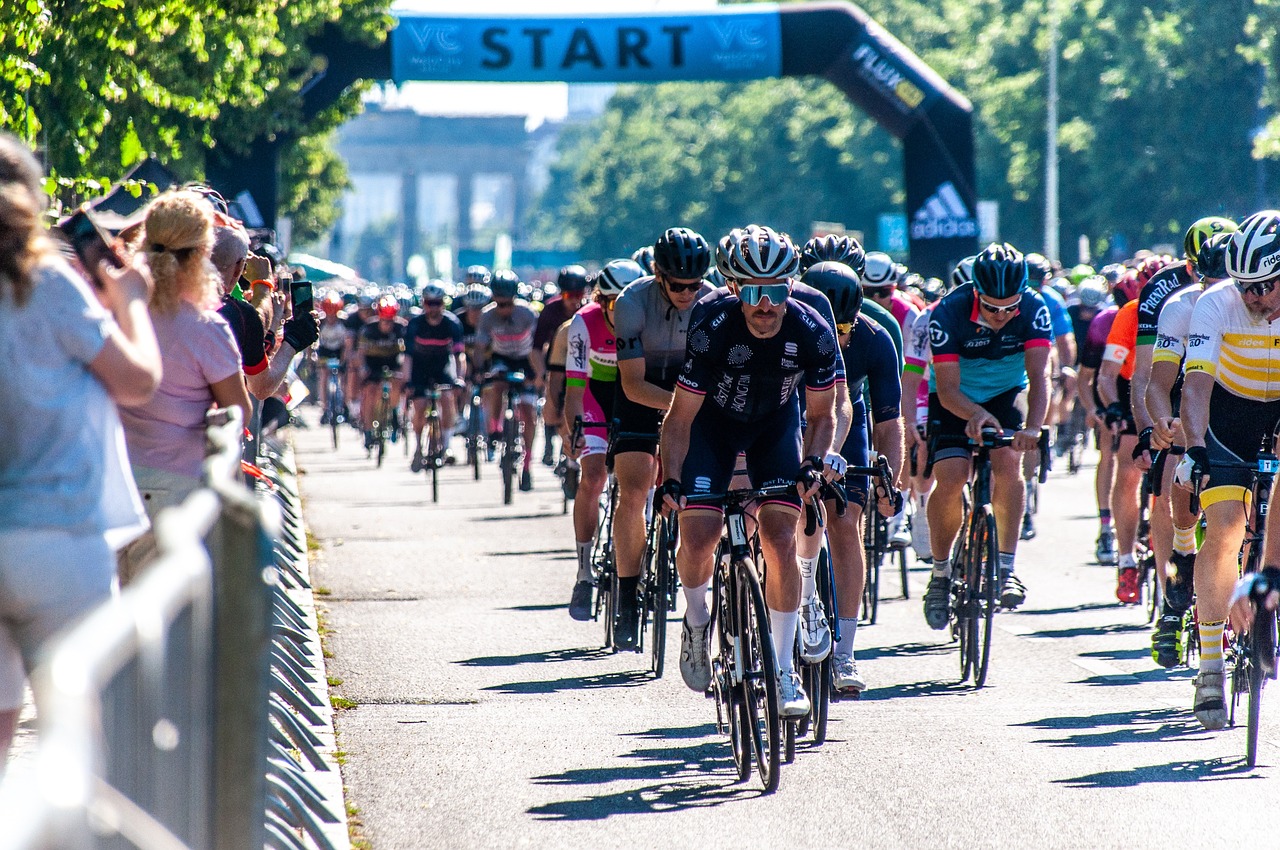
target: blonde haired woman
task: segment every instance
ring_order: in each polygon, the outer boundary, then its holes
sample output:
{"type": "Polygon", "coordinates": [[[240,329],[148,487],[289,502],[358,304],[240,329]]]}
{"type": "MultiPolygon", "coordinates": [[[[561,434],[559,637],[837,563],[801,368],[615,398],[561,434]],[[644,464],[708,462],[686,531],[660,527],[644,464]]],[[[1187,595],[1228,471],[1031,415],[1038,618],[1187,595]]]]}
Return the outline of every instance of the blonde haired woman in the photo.
{"type": "Polygon", "coordinates": [[[56,253],[41,222],[45,207],[42,172],[28,148],[14,136],[0,132],[0,670],[0,771],[13,736],[22,700],[25,672],[35,665],[43,643],[109,598],[115,571],[114,549],[142,531],[146,520],[128,472],[116,403],[145,403],[160,382],[160,357],[147,312],[150,282],[144,261],[119,270],[103,265],[89,271],[98,293],[56,253]]]}
{"type": "MultiPolygon", "coordinates": [[[[218,283],[210,258],[214,229],[213,211],[201,195],[184,190],[162,194],[148,207],[139,254],[145,256],[154,282],[150,313],[162,354],[164,377],[154,396],[144,404],[124,407],[121,412],[135,479],[152,518],[160,509],[179,503],[199,485],[205,451],[204,428],[206,412],[215,404],[219,407],[240,406],[247,422],[251,407],[241,369],[241,359],[228,324],[214,311],[218,303],[218,283]]],[[[135,567],[140,555],[136,549],[126,561],[135,567]]]]}

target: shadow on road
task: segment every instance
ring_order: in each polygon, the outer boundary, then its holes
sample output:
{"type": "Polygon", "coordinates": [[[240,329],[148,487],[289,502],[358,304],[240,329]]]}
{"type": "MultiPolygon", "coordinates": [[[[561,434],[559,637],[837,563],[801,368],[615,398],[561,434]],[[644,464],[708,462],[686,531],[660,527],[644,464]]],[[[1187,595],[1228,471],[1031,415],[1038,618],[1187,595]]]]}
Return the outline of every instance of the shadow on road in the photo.
{"type": "Polygon", "coordinates": [[[857,659],[861,661],[895,657],[905,657],[927,655],[944,655],[955,651],[955,644],[948,643],[943,644],[907,643],[894,646],[859,648],[857,652],[857,659]]]}
{"type": "Polygon", "coordinates": [[[1097,675],[1082,679],[1079,683],[1095,686],[1117,686],[1185,679],[1191,679],[1194,675],[1194,671],[1185,668],[1176,670],[1168,670],[1160,668],[1137,671],[1133,673],[1097,675]]]}
{"type": "Polygon", "coordinates": [[[862,701],[894,699],[968,693],[977,693],[971,684],[963,684],[954,680],[928,680],[865,690],[859,699],[862,701]]]}
{"type": "Polygon", "coordinates": [[[1120,744],[1165,741],[1174,739],[1187,740],[1206,737],[1204,730],[1186,711],[1164,707],[1164,709],[1147,709],[1082,716],[1051,717],[1013,725],[1048,730],[1096,730],[1055,738],[1037,739],[1034,743],[1060,747],[1099,747],[1120,744]]]}
{"type": "Polygon", "coordinates": [[[469,522],[477,522],[486,523],[501,522],[519,520],[527,520],[542,519],[552,517],[561,517],[561,513],[544,512],[535,514],[507,515],[494,515],[479,517],[473,517],[468,519],[469,522]]]}
{"type": "Polygon", "coordinates": [[[1077,613],[1085,611],[1112,609],[1120,607],[1117,603],[1101,603],[1095,602],[1055,608],[1037,609],[1019,609],[1015,615],[1019,617],[1028,616],[1038,616],[1077,613]]]}
{"type": "MultiPolygon", "coordinates": [[[[575,769],[556,774],[533,777],[534,784],[555,786],[602,785],[615,782],[642,781],[650,785],[532,807],[527,811],[540,820],[601,820],[617,815],[669,812],[708,807],[759,796],[760,788],[737,783],[729,748],[723,739],[683,745],[634,750],[618,758],[619,764],[606,767],[575,769]]],[[[665,740],[704,737],[715,733],[712,723],[682,728],[665,728],[630,734],[638,738],[665,740]]]]}
{"type": "Polygon", "coordinates": [[[534,604],[513,606],[502,608],[496,610],[509,611],[536,612],[568,609],[568,603],[560,603],[534,604]]]}
{"type": "Polygon", "coordinates": [[[513,666],[530,663],[589,660],[610,657],[616,653],[601,647],[593,648],[571,648],[504,656],[485,656],[454,662],[458,665],[472,667],[490,667],[513,666]]]}
{"type": "Polygon", "coordinates": [[[1094,625],[1052,630],[1042,630],[1028,633],[1022,636],[1030,639],[1044,638],[1074,637],[1147,632],[1150,628],[1144,624],[1105,624],[1094,626],[1094,625]]]}
{"type": "Polygon", "coordinates": [[[1191,782],[1230,779],[1261,779],[1265,777],[1248,768],[1244,760],[1240,759],[1215,759],[1199,762],[1174,762],[1167,764],[1134,768],[1130,770],[1106,771],[1073,778],[1053,780],[1055,784],[1076,788],[1100,788],[1131,787],[1149,783],[1191,782]]]}
{"type": "Polygon", "coordinates": [[[594,675],[566,677],[559,679],[536,681],[524,681],[486,687],[484,690],[508,694],[546,694],[577,690],[586,690],[615,687],[634,687],[653,681],[650,672],[634,670],[594,675]]]}
{"type": "Polygon", "coordinates": [[[576,555],[570,550],[563,548],[557,548],[553,549],[524,550],[514,551],[494,551],[482,553],[487,557],[510,557],[540,555],[553,555],[564,556],[559,558],[552,558],[546,560],[557,560],[576,559],[576,555]]]}
{"type": "Polygon", "coordinates": [[[1080,657],[1116,660],[1135,660],[1149,658],[1152,652],[1147,648],[1138,647],[1136,648],[1107,650],[1103,650],[1079,653],[1080,657]]]}

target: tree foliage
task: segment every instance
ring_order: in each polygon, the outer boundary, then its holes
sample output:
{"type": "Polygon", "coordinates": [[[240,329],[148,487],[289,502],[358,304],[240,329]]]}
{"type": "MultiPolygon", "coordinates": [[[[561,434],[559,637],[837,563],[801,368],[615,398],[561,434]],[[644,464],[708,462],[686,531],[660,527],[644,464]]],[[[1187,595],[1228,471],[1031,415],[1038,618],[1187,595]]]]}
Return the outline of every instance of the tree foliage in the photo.
{"type": "MultiPolygon", "coordinates": [[[[0,6],[0,123],[40,150],[63,200],[73,201],[107,183],[150,152],[186,179],[202,176],[206,156],[221,149],[244,153],[256,137],[279,135],[304,139],[301,152],[290,158],[296,174],[309,171],[299,161],[317,162],[317,141],[359,106],[355,92],[324,113],[309,120],[300,113],[300,90],[320,68],[305,43],[328,23],[337,22],[349,36],[376,42],[389,29],[388,0],[122,0],[12,0],[0,6]]],[[[315,197],[328,204],[327,192],[294,191],[285,195],[303,206],[282,209],[306,223],[324,214],[304,207],[315,197]]],[[[329,165],[310,175],[342,184],[346,177],[329,165]]]]}
{"type": "MultiPolygon", "coordinates": [[[[1262,204],[1256,155],[1280,158],[1280,116],[1267,121],[1280,105],[1275,69],[1280,67],[1280,0],[1227,0],[1206,7],[1177,0],[1059,0],[1059,127],[1061,242],[1066,247],[1083,233],[1100,249],[1177,241],[1189,222],[1205,214],[1245,215],[1262,204]]],[[[579,238],[583,252],[599,256],[618,254],[673,224],[687,224],[714,235],[756,219],[805,234],[812,220],[837,220],[874,235],[875,214],[902,210],[900,159],[896,144],[829,85],[817,80],[775,80],[739,85],[717,83],[622,87],[594,126],[562,139],[561,155],[535,221],[538,232],[579,238]]],[[[1042,248],[1050,0],[866,0],[864,8],[974,103],[979,195],[1000,202],[1002,236],[1029,250],[1042,248]]]]}

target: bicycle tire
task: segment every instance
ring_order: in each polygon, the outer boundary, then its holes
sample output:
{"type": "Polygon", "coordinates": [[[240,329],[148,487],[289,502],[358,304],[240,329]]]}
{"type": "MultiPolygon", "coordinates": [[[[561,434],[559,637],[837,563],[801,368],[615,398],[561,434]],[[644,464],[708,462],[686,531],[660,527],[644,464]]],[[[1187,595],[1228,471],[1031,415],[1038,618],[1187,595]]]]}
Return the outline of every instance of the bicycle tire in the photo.
{"type": "Polygon", "coordinates": [[[508,409],[504,415],[502,456],[500,460],[502,477],[503,501],[504,505],[511,505],[513,500],[515,471],[517,461],[515,440],[516,436],[516,425],[513,411],[508,409]]]}
{"type": "Polygon", "coordinates": [[[744,714],[758,774],[764,787],[764,793],[772,793],[779,785],[782,742],[781,720],[779,716],[777,663],[770,633],[768,613],[755,567],[750,561],[735,561],[732,568],[738,591],[739,620],[741,652],[744,664],[742,687],[744,714]]]}
{"type": "Polygon", "coordinates": [[[439,471],[443,458],[443,453],[441,433],[441,423],[438,414],[433,410],[427,424],[428,430],[427,434],[428,450],[427,455],[430,468],[432,501],[437,504],[439,500],[439,471]]]}
{"type": "Polygon", "coordinates": [[[1148,552],[1142,561],[1143,567],[1143,579],[1141,590],[1144,597],[1144,603],[1146,614],[1146,622],[1149,624],[1153,623],[1162,606],[1163,597],[1158,579],[1154,553],[1148,552]]]}
{"type": "Polygon", "coordinates": [[[717,701],[717,717],[725,719],[730,740],[731,755],[739,781],[745,781],[750,774],[752,765],[752,747],[746,736],[748,723],[742,697],[742,686],[733,682],[734,672],[729,667],[733,662],[732,610],[733,604],[728,591],[728,573],[718,554],[712,580],[711,619],[708,628],[715,631],[718,651],[712,660],[713,694],[717,701]]]}
{"type": "Polygon", "coordinates": [[[910,598],[909,593],[909,573],[907,553],[905,548],[898,550],[899,569],[902,588],[902,599],[906,600],[910,598]]]}
{"type": "Polygon", "coordinates": [[[995,517],[989,510],[984,510],[981,518],[982,522],[977,528],[981,538],[974,557],[982,559],[978,598],[980,605],[974,620],[977,640],[974,645],[976,655],[974,676],[976,688],[985,686],[988,672],[995,613],[1000,603],[998,538],[995,517]]]}
{"type": "Polygon", "coordinates": [[[385,432],[379,427],[376,440],[376,466],[380,469],[383,463],[386,451],[386,439],[385,432]]]}
{"type": "Polygon", "coordinates": [[[674,566],[673,552],[670,545],[671,539],[669,527],[673,520],[669,518],[658,518],[657,549],[655,560],[655,580],[648,595],[653,617],[651,645],[651,668],[655,678],[662,678],[665,667],[666,637],[668,615],[669,587],[674,566]]]}
{"type": "Polygon", "coordinates": [[[1253,651],[1250,655],[1249,678],[1249,702],[1246,753],[1246,764],[1251,768],[1256,766],[1259,735],[1260,731],[1260,709],[1263,689],[1268,675],[1261,662],[1261,653],[1271,653],[1274,659],[1277,635],[1276,617],[1257,618],[1265,623],[1265,633],[1253,635],[1250,640],[1253,651]]]}
{"type": "MultiPolygon", "coordinates": [[[[833,661],[835,648],[833,644],[832,650],[817,666],[814,687],[809,690],[812,708],[811,717],[811,724],[814,745],[822,745],[826,739],[830,704],[834,690],[833,673],[833,661]]],[[[828,551],[825,547],[820,550],[817,568],[817,584],[819,596],[822,600],[828,616],[829,623],[833,624],[833,639],[835,630],[838,626],[838,608],[834,595],[834,574],[828,551]]]]}
{"type": "Polygon", "coordinates": [[[881,566],[886,548],[887,530],[878,514],[873,513],[866,518],[867,525],[865,551],[866,573],[863,592],[862,618],[869,625],[875,625],[878,616],[879,586],[881,566]]]}
{"type": "Polygon", "coordinates": [[[339,448],[339,434],[340,428],[339,423],[334,420],[331,415],[330,424],[332,446],[335,451],[339,448]]]}

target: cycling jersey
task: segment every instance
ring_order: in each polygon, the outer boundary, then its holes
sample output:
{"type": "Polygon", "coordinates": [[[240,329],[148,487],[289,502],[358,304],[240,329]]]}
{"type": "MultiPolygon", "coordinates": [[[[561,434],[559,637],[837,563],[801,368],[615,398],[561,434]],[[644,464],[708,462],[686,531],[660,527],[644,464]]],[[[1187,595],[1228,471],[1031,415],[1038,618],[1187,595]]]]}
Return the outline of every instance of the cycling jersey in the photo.
{"type": "Polygon", "coordinates": [[[929,383],[927,378],[931,373],[931,358],[929,336],[929,324],[931,320],[933,307],[940,302],[936,301],[915,317],[904,342],[905,348],[902,365],[902,374],[911,373],[920,375],[922,379],[917,387],[916,400],[916,422],[906,424],[925,425],[927,420],[927,410],[929,391],[929,383]]]}
{"type": "Polygon", "coordinates": [[[350,336],[350,332],[343,322],[335,316],[334,320],[327,318],[320,324],[317,349],[317,356],[321,359],[340,358],[344,355],[347,342],[350,336]]]}
{"type": "Polygon", "coordinates": [[[565,364],[566,386],[584,387],[583,418],[596,425],[584,425],[588,454],[603,453],[607,442],[607,411],[612,412],[617,378],[616,338],[606,319],[605,309],[598,303],[593,303],[579,311],[569,322],[567,359],[565,364]]]}
{"type": "Polygon", "coordinates": [[[433,326],[424,315],[417,316],[408,322],[406,333],[406,345],[412,361],[411,383],[420,386],[451,383],[455,377],[454,356],[463,351],[461,323],[451,313],[443,313],[440,321],[433,326]]]}
{"type": "MultiPolygon", "coordinates": [[[[982,318],[974,286],[970,283],[957,288],[939,301],[933,310],[929,326],[931,358],[935,364],[952,362],[960,365],[960,391],[978,405],[1009,390],[1025,388],[1028,384],[1024,358],[1026,349],[1050,346],[1052,341],[1052,321],[1047,307],[1039,294],[1029,289],[1023,291],[1018,313],[997,332],[982,318]]],[[[930,375],[930,393],[937,393],[936,373],[930,375]]]]}
{"type": "Polygon", "coordinates": [[[464,346],[470,346],[475,344],[476,338],[476,326],[471,320],[469,316],[470,311],[465,308],[462,308],[452,314],[459,320],[463,333],[463,342],[464,346]]]}
{"type": "Polygon", "coordinates": [[[509,360],[527,359],[533,348],[533,335],[538,319],[537,315],[525,302],[516,302],[507,316],[500,315],[496,304],[490,303],[484,307],[476,326],[476,344],[490,348],[493,354],[509,360]]]}
{"type": "MultiPolygon", "coordinates": [[[[834,335],[836,326],[833,310],[827,296],[819,290],[799,281],[793,281],[790,297],[814,309],[821,316],[834,335]]],[[[729,297],[733,297],[728,287],[719,287],[700,299],[695,305],[690,324],[696,324],[709,308],[729,297]]],[[[845,381],[845,364],[841,353],[838,365],[837,381],[845,381]]]]}
{"type": "MultiPolygon", "coordinates": [[[[867,321],[859,321],[853,324],[848,340],[842,348],[850,399],[860,401],[865,392],[868,397],[873,421],[879,423],[897,418],[901,413],[901,385],[896,356],[889,336],[882,328],[867,321]]],[[[861,423],[855,418],[854,428],[861,423]]]]}
{"type": "Polygon", "coordinates": [[[1188,333],[1188,351],[1185,369],[1188,375],[1199,372],[1211,375],[1223,388],[1240,397],[1263,402],[1280,401],[1280,320],[1270,321],[1253,315],[1246,306],[1233,281],[1228,280],[1215,285],[1200,295],[1193,310],[1188,333]]]}
{"type": "Polygon", "coordinates": [[[860,315],[872,321],[886,331],[893,340],[900,368],[903,364],[904,350],[904,336],[901,329],[891,313],[869,298],[863,298],[860,309],[860,315]]]}
{"type": "Polygon", "coordinates": [[[1036,290],[1048,308],[1051,321],[1052,334],[1054,339],[1073,333],[1073,328],[1070,316],[1065,301],[1059,293],[1050,286],[1043,286],[1036,290]]]}
{"type": "Polygon", "coordinates": [[[1099,313],[1101,309],[1094,307],[1086,307],[1078,302],[1067,305],[1067,311],[1071,324],[1073,335],[1077,343],[1076,365],[1081,365],[1084,343],[1093,320],[1099,313]]]}
{"type": "MultiPolygon", "coordinates": [[[[645,276],[628,285],[614,303],[614,323],[619,361],[643,359],[645,364],[645,380],[665,389],[673,388],[685,361],[687,335],[696,301],[686,310],[678,311],[665,295],[655,277],[645,276]]],[[[699,300],[713,291],[711,284],[705,284],[698,292],[699,300]]]]}
{"type": "Polygon", "coordinates": [[[1186,353],[1186,345],[1192,313],[1195,305],[1204,290],[1198,285],[1191,285],[1176,291],[1165,301],[1159,315],[1157,332],[1153,354],[1153,362],[1169,362],[1180,365],[1186,353]]]}
{"type": "Polygon", "coordinates": [[[1121,365],[1119,376],[1126,381],[1131,381],[1136,365],[1136,343],[1138,323],[1138,304],[1136,300],[1129,302],[1120,308],[1110,328],[1103,356],[1103,360],[1121,365]]]}
{"type": "Polygon", "coordinates": [[[1099,369],[1104,355],[1109,333],[1119,308],[1112,305],[1099,312],[1089,324],[1083,343],[1079,350],[1080,367],[1095,370],[1099,369]]]}
{"type": "Polygon", "coordinates": [[[383,330],[379,319],[370,320],[361,330],[358,340],[357,346],[364,359],[366,381],[377,379],[384,368],[396,370],[405,348],[404,343],[405,322],[398,318],[391,322],[389,328],[383,330]]]}
{"type": "Polygon", "coordinates": [[[1191,274],[1187,271],[1185,263],[1178,263],[1167,267],[1151,277],[1141,291],[1138,298],[1137,345],[1154,345],[1158,332],[1158,322],[1160,313],[1170,297],[1177,291],[1195,282],[1191,274]]]}
{"type": "Polygon", "coordinates": [[[541,311],[538,315],[538,321],[534,332],[533,345],[534,349],[542,351],[551,343],[558,328],[573,317],[574,313],[569,311],[562,295],[545,303],[541,311]]]}
{"type": "Polygon", "coordinates": [[[689,333],[688,356],[677,384],[687,391],[706,397],[706,402],[736,421],[749,422],[765,417],[792,403],[802,379],[807,389],[821,391],[835,386],[839,349],[832,331],[817,311],[788,297],[779,332],[764,340],[749,331],[738,297],[730,296],[709,307],[689,333]]]}

